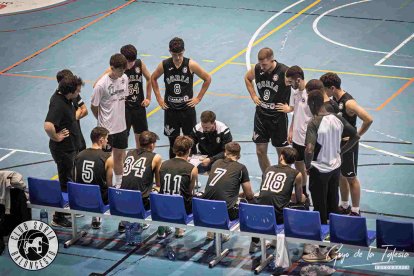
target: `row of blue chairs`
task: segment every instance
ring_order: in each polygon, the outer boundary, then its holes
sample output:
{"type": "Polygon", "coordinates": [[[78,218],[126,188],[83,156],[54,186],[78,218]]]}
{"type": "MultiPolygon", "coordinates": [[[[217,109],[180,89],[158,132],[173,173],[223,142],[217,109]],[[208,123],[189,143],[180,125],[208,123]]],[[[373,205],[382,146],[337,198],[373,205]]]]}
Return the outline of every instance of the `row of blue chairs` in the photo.
{"type": "Polygon", "coordinates": [[[381,248],[387,245],[389,249],[403,250],[414,253],[414,230],[413,223],[376,219],[376,231],[367,230],[366,219],[362,217],[354,217],[335,214],[330,214],[330,225],[321,225],[319,212],[297,210],[284,208],[284,225],[277,225],[273,206],[254,205],[245,203],[240,203],[239,219],[231,221],[228,216],[226,202],[193,198],[193,214],[186,214],[183,197],[176,195],[170,195],[150,193],[151,210],[146,211],[143,206],[141,192],[109,188],[109,204],[105,205],[102,201],[99,186],[95,185],[88,185],[68,182],[68,193],[62,193],[59,182],[50,180],[29,178],[30,204],[63,208],[69,205],[69,209],[103,214],[110,209],[110,214],[127,218],[146,219],[151,215],[151,220],[186,225],[193,221],[195,226],[218,229],[231,230],[238,223],[241,231],[259,234],[276,235],[284,231],[285,237],[322,241],[330,234],[330,242],[369,247],[376,238],[377,247],[381,248]]]}

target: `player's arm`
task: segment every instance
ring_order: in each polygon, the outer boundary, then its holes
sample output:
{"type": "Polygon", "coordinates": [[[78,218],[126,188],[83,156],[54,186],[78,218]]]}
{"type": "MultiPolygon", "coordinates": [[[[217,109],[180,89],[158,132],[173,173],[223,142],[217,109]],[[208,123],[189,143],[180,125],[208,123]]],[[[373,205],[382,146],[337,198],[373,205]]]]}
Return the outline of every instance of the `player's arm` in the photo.
{"type": "Polygon", "coordinates": [[[194,167],[191,172],[190,181],[190,190],[193,194],[194,193],[194,189],[198,180],[198,168],[194,166],[194,167]]]}
{"type": "Polygon", "coordinates": [[[105,74],[109,74],[111,72],[111,68],[109,66],[96,80],[93,85],[93,87],[94,89],[97,83],[105,74]]]}
{"type": "Polygon", "coordinates": [[[304,159],[305,167],[308,171],[309,170],[311,166],[311,162],[313,159],[316,141],[317,141],[317,135],[318,127],[315,122],[316,121],[310,121],[308,124],[305,141],[305,148],[304,159]]]}
{"type": "Polygon", "coordinates": [[[294,119],[294,115],[293,113],[291,122],[288,132],[288,143],[291,144],[292,144],[293,140],[293,129],[294,119]]]}
{"type": "Polygon", "coordinates": [[[96,86],[95,88],[94,86],[91,102],[91,110],[95,118],[98,119],[99,107],[101,95],[102,89],[100,86],[96,86]]]}
{"type": "Polygon", "coordinates": [[[295,190],[296,202],[298,203],[302,202],[302,194],[303,190],[302,185],[302,174],[299,172],[296,177],[295,180],[295,190]]]}
{"type": "Polygon", "coordinates": [[[142,73],[146,80],[146,97],[142,103],[141,104],[142,106],[147,107],[148,107],[151,101],[151,92],[152,88],[151,81],[151,75],[145,64],[141,60],[142,72],[142,73]]]}
{"type": "Polygon", "coordinates": [[[112,187],[113,171],[113,159],[111,155],[106,161],[105,164],[106,179],[107,187],[112,187]]]}
{"type": "Polygon", "coordinates": [[[344,125],[342,136],[343,137],[349,137],[349,138],[345,144],[341,148],[341,155],[342,155],[352,148],[358,141],[360,138],[360,136],[358,134],[356,129],[352,126],[341,116],[337,116],[342,122],[344,125]]]}
{"type": "Polygon", "coordinates": [[[253,193],[250,181],[248,181],[241,184],[244,196],[246,197],[246,200],[250,202],[251,201],[254,199],[254,193],[253,193]]]}
{"type": "Polygon", "coordinates": [[[158,188],[160,185],[160,169],[162,162],[162,157],[158,154],[157,153],[153,159],[152,163],[152,167],[155,172],[155,183],[158,188]]]}
{"type": "Polygon", "coordinates": [[[359,130],[358,131],[358,135],[361,136],[367,131],[373,122],[373,118],[372,117],[365,109],[358,105],[358,104],[355,100],[351,100],[346,102],[346,109],[356,114],[363,122],[359,130]]]}
{"type": "Polygon", "coordinates": [[[227,128],[223,133],[223,135],[221,141],[221,145],[222,151],[215,155],[209,158],[210,160],[210,162],[214,163],[215,161],[220,159],[224,159],[225,145],[230,142],[232,142],[232,135],[229,128],[227,128]]]}
{"type": "Polygon", "coordinates": [[[291,88],[288,87],[290,86],[287,86],[285,91],[290,91],[290,93],[289,104],[285,103],[280,103],[276,104],[276,109],[278,112],[289,113],[293,111],[294,111],[294,103],[295,99],[294,98],[295,96],[291,88]]]}
{"type": "Polygon", "coordinates": [[[80,106],[79,107],[76,111],[76,119],[79,120],[82,118],[86,117],[88,114],[88,110],[85,104],[84,104],[80,106]]]}
{"type": "Polygon", "coordinates": [[[203,83],[201,88],[197,96],[192,98],[187,104],[188,106],[193,107],[197,105],[202,99],[207,90],[211,83],[211,75],[204,70],[198,63],[192,60],[189,61],[189,66],[190,70],[196,74],[199,78],[203,80],[203,83]]]}
{"type": "Polygon", "coordinates": [[[151,80],[152,90],[153,90],[157,101],[159,105],[162,109],[167,109],[168,107],[161,95],[160,90],[158,85],[158,81],[157,81],[160,76],[164,74],[163,66],[162,63],[160,63],[152,74],[151,76],[151,80]]]}
{"type": "Polygon", "coordinates": [[[52,104],[49,106],[49,110],[45,120],[44,127],[44,129],[47,134],[51,140],[56,142],[60,142],[64,139],[69,136],[69,132],[70,131],[65,128],[58,132],[56,132],[55,125],[59,125],[61,121],[62,117],[62,113],[58,108],[58,106],[52,104]]]}
{"type": "Polygon", "coordinates": [[[253,101],[256,105],[260,105],[261,103],[260,99],[258,97],[254,88],[253,81],[255,78],[254,72],[254,68],[253,67],[246,73],[244,78],[246,87],[253,101]]]}

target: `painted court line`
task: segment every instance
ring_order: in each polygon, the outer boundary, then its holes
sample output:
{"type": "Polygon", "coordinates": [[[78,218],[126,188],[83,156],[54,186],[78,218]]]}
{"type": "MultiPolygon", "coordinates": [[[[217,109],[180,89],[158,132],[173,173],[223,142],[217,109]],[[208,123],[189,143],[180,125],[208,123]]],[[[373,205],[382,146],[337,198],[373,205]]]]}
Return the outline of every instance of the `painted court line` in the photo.
{"type": "Polygon", "coordinates": [[[13,154],[16,153],[16,150],[14,150],[12,151],[0,158],[0,162],[4,160],[13,154]]]}
{"type": "Polygon", "coordinates": [[[126,3],[122,5],[115,8],[109,12],[98,18],[81,27],[65,36],[54,42],[45,47],[26,57],[22,59],[10,66],[0,71],[0,75],[14,68],[40,54],[51,48],[56,45],[69,38],[85,29],[98,22],[116,12],[136,1],[137,0],[131,0],[126,3]]]}
{"type": "Polygon", "coordinates": [[[17,152],[30,153],[44,155],[51,155],[48,153],[41,152],[35,151],[33,151],[18,149],[4,148],[0,147],[0,150],[5,150],[17,152]]]}
{"type": "Polygon", "coordinates": [[[401,48],[407,44],[410,40],[414,38],[414,33],[406,39],[404,41],[391,51],[383,58],[374,65],[376,66],[380,66],[393,67],[410,69],[414,69],[414,67],[403,66],[389,65],[384,65],[383,63],[401,48]]]}
{"type": "Polygon", "coordinates": [[[394,153],[380,149],[370,146],[360,142],[359,145],[368,149],[376,151],[387,155],[395,157],[401,159],[409,161],[414,162],[414,158],[412,158],[404,156],[394,153]]]}
{"type": "Polygon", "coordinates": [[[414,78],[412,78],[407,82],[392,95],[384,102],[379,106],[376,109],[376,111],[380,111],[381,110],[390,102],[400,94],[408,87],[414,82],[414,78]]]}

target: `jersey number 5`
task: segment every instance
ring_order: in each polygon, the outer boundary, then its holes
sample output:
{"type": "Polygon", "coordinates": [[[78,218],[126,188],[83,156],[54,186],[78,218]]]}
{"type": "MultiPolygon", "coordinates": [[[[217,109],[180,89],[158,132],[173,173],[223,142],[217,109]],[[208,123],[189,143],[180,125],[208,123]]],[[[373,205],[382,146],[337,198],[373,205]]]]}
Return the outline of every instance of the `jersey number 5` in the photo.
{"type": "Polygon", "coordinates": [[[81,177],[83,182],[86,183],[90,183],[93,181],[94,175],[93,169],[95,161],[91,161],[85,160],[83,163],[82,168],[82,172],[81,177]]]}
{"type": "Polygon", "coordinates": [[[261,189],[262,191],[266,191],[271,190],[269,191],[277,193],[281,191],[282,191],[283,188],[287,177],[285,173],[276,173],[273,171],[269,171],[266,175],[266,177],[261,189]]]}
{"type": "Polygon", "coordinates": [[[213,186],[218,182],[220,178],[222,178],[227,171],[226,169],[219,168],[215,168],[217,169],[213,172],[216,174],[213,178],[211,182],[210,181],[209,186],[213,186]]]}
{"type": "Polygon", "coordinates": [[[137,177],[142,178],[146,168],[145,164],[146,162],[146,158],[144,157],[139,158],[138,160],[134,162],[134,157],[132,156],[130,156],[126,158],[124,165],[123,172],[123,176],[128,176],[133,169],[135,172],[135,177],[137,177]]]}

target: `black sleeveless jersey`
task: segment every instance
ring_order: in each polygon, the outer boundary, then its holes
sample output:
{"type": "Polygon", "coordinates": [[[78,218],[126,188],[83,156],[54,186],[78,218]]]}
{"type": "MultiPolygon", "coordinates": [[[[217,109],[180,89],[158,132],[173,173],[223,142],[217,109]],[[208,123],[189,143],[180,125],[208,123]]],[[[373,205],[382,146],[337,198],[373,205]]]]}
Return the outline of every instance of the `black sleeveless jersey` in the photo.
{"type": "Polygon", "coordinates": [[[160,172],[160,194],[178,194],[182,195],[185,201],[192,201],[192,192],[190,188],[191,180],[191,173],[194,167],[194,166],[185,160],[178,158],[173,158],[166,161],[161,165],[160,172]]]}
{"type": "Polygon", "coordinates": [[[190,59],[184,58],[183,62],[179,68],[176,68],[171,57],[163,61],[164,78],[165,86],[165,93],[164,100],[169,107],[174,110],[184,110],[188,108],[187,103],[189,101],[193,98],[193,73],[190,72],[189,63],[190,59]]]}
{"type": "Polygon", "coordinates": [[[220,159],[213,163],[212,167],[206,186],[203,198],[207,199],[216,200],[221,200],[226,201],[228,209],[234,207],[237,202],[241,184],[249,181],[249,177],[247,169],[244,165],[238,162],[227,159],[220,159]]]}
{"type": "Polygon", "coordinates": [[[84,150],[77,155],[75,159],[75,166],[74,179],[76,183],[86,184],[90,184],[99,185],[101,190],[101,194],[104,201],[107,201],[107,191],[108,189],[106,181],[106,176],[105,163],[112,153],[105,152],[100,149],[95,149],[89,148],[84,150]]]}
{"type": "Polygon", "coordinates": [[[299,172],[287,165],[277,165],[267,168],[263,176],[259,196],[257,200],[259,205],[269,205],[274,206],[276,213],[282,214],[285,207],[289,204],[296,177],[299,172]]]}
{"type": "Polygon", "coordinates": [[[256,107],[256,111],[260,113],[259,114],[276,118],[286,113],[276,111],[276,104],[281,103],[285,103],[289,104],[291,90],[290,87],[285,85],[285,73],[288,68],[287,66],[281,63],[277,62],[275,69],[271,73],[267,73],[261,70],[260,65],[257,63],[254,70],[255,74],[256,87],[259,94],[259,97],[262,102],[261,105],[256,107]]]}
{"type": "Polygon", "coordinates": [[[122,182],[121,185],[121,189],[138,190],[142,192],[143,197],[148,197],[150,192],[151,192],[154,180],[154,174],[155,170],[153,170],[152,165],[152,161],[156,154],[148,151],[144,149],[135,149],[129,151],[124,162],[122,182]]]}
{"type": "Polygon", "coordinates": [[[339,111],[338,115],[340,115],[355,128],[356,128],[356,123],[357,117],[356,113],[354,116],[349,116],[346,111],[346,102],[350,100],[354,99],[349,93],[345,93],[339,100],[337,100],[339,111]]]}
{"type": "Polygon", "coordinates": [[[323,105],[325,108],[327,112],[337,114],[339,113],[339,109],[338,105],[335,100],[334,100],[330,98],[329,101],[323,103],[323,105]]]}
{"type": "Polygon", "coordinates": [[[136,59],[134,66],[131,68],[126,70],[125,73],[127,76],[129,80],[129,94],[126,99],[125,106],[128,108],[135,108],[133,109],[144,108],[140,105],[144,99],[144,95],[142,77],[142,63],[140,59],[136,59]]]}

